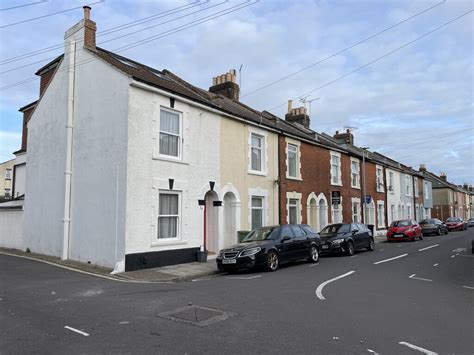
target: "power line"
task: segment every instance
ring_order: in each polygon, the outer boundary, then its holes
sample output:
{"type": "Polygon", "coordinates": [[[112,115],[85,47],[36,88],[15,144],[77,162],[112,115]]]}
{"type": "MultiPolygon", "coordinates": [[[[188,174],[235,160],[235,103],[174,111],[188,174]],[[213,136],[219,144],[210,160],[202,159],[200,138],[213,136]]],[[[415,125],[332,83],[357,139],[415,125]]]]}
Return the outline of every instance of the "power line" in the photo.
{"type": "MultiPolygon", "coordinates": [[[[80,7],[76,7],[56,12],[36,17],[12,23],[6,25],[0,26],[0,28],[5,28],[9,27],[28,22],[32,21],[51,16],[67,12],[78,9],[83,8],[83,6],[78,6],[80,7]]],[[[101,0],[96,2],[88,4],[87,6],[103,3],[106,0],[101,0]]]]}
{"type": "MultiPolygon", "coordinates": [[[[326,87],[360,70],[365,68],[398,51],[420,40],[437,31],[458,20],[466,16],[474,11],[474,10],[470,10],[453,19],[427,32],[411,41],[407,42],[404,44],[365,64],[330,81],[314,89],[299,96],[292,100],[296,100],[304,97],[316,91],[326,87]]],[[[285,103],[273,107],[268,110],[272,110],[280,107],[286,105],[286,101],[285,103]]]]}
{"type": "Polygon", "coordinates": [[[316,66],[334,57],[351,49],[372,39],[400,25],[425,13],[446,2],[446,0],[440,2],[421,11],[416,13],[409,17],[395,24],[390,26],[363,39],[359,41],[354,43],[349,46],[305,67],[298,70],[281,78],[255,89],[241,96],[241,98],[248,96],[269,87],[285,80],[291,77],[300,73],[316,66]]]}
{"type": "MultiPolygon", "coordinates": [[[[171,30],[163,32],[159,34],[146,38],[141,41],[125,46],[112,50],[114,51],[122,51],[133,48],[170,35],[212,20],[242,9],[255,4],[259,2],[259,0],[249,3],[251,0],[247,0],[246,2],[236,5],[202,18],[177,27],[171,30]]],[[[3,87],[0,87],[0,91],[8,90],[8,89],[31,82],[38,80],[37,76],[32,78],[13,83],[3,87]]],[[[76,67],[77,66],[88,63],[98,59],[96,58],[90,58],[92,59],[85,60],[81,62],[76,63],[76,67]]],[[[69,65],[58,71],[59,72],[64,71],[69,69],[69,65]]]]}
{"type": "Polygon", "coordinates": [[[42,0],[37,2],[21,5],[15,6],[7,8],[4,8],[0,9],[0,11],[5,11],[20,8],[26,7],[47,2],[47,0],[42,0]]]}
{"type": "MultiPolygon", "coordinates": [[[[221,2],[201,9],[190,13],[185,15],[180,16],[145,28],[116,37],[100,42],[101,45],[112,41],[120,39],[125,37],[157,27],[183,18],[188,17],[193,15],[221,5],[227,2],[227,0],[221,2]]],[[[53,56],[34,62],[0,72],[0,74],[3,74],[21,69],[30,66],[45,62],[46,61],[50,61],[58,56],[53,56]]],[[[114,30],[108,30],[107,34],[123,30],[124,29],[116,29],[114,30]]],[[[159,17],[165,17],[171,14],[167,14],[159,17]]],[[[132,25],[127,27],[132,27],[136,25],[136,24],[132,25]]],[[[64,46],[64,42],[63,44],[60,46],[64,46]]],[[[77,51],[82,50],[81,48],[77,51]]]]}
{"type": "MultiPolygon", "coordinates": [[[[97,36],[107,35],[113,32],[119,31],[123,29],[138,25],[160,18],[185,10],[201,5],[200,0],[195,1],[195,2],[177,7],[166,11],[160,12],[156,14],[137,20],[118,26],[105,30],[97,32],[97,36]]],[[[8,64],[8,63],[27,58],[31,57],[61,48],[64,46],[64,42],[57,44],[20,55],[13,57],[0,61],[0,65],[8,64]]],[[[204,1],[209,3],[209,0],[204,1]]]]}

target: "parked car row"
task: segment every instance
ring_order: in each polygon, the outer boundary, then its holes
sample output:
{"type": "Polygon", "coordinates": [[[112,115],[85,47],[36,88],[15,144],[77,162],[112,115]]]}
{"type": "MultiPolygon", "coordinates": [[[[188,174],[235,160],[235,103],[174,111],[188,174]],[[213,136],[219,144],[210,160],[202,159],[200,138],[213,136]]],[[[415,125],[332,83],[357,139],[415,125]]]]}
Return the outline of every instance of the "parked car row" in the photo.
{"type": "Polygon", "coordinates": [[[423,240],[423,236],[435,234],[436,235],[448,234],[451,231],[459,231],[466,230],[470,224],[474,226],[474,219],[470,219],[469,222],[465,222],[461,217],[450,217],[444,222],[435,218],[425,219],[418,224],[415,220],[408,219],[393,221],[387,233],[387,241],[390,242],[404,240],[414,241],[418,238],[423,240]]]}
{"type": "Polygon", "coordinates": [[[365,248],[371,251],[375,250],[375,243],[371,232],[366,225],[358,223],[339,223],[326,226],[319,234],[306,224],[297,224],[261,227],[252,231],[239,243],[220,251],[216,259],[218,269],[222,271],[235,271],[248,268],[263,267],[270,271],[276,271],[281,264],[302,259],[306,259],[313,263],[318,262],[320,253],[344,253],[352,256],[356,250],[365,248]]]}

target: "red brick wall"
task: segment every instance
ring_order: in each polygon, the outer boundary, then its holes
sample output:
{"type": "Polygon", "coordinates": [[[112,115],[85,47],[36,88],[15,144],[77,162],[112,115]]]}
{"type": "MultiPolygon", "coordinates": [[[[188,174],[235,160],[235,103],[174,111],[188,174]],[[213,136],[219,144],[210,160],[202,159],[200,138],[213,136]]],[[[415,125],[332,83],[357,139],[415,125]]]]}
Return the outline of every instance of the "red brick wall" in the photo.
{"type": "MultiPolygon", "coordinates": [[[[357,197],[361,199],[361,211],[362,209],[362,189],[351,188],[351,165],[350,156],[341,153],[341,169],[343,186],[335,186],[331,185],[330,165],[330,149],[313,145],[301,141],[300,152],[301,156],[300,160],[302,181],[295,180],[286,178],[286,143],[285,136],[279,135],[279,163],[280,219],[280,223],[287,223],[287,209],[286,192],[297,192],[302,194],[301,201],[301,207],[302,223],[308,223],[307,208],[307,200],[309,195],[313,192],[318,195],[322,192],[326,197],[328,204],[328,221],[332,224],[331,213],[331,191],[341,191],[342,203],[343,221],[348,222],[352,221],[352,197],[357,197]]],[[[375,165],[371,163],[367,163],[367,177],[371,179],[367,181],[367,193],[372,195],[376,199],[381,199],[385,200],[385,195],[376,193],[375,180],[375,165]]],[[[362,167],[362,160],[359,165],[362,167]]]]}
{"type": "Polygon", "coordinates": [[[24,151],[26,151],[27,147],[27,134],[28,136],[27,124],[33,112],[34,106],[23,112],[23,118],[22,137],[21,150],[24,151]]]}
{"type": "Polygon", "coordinates": [[[52,78],[55,71],[56,67],[55,67],[51,69],[42,74],[40,80],[40,96],[42,95],[52,78]]]}

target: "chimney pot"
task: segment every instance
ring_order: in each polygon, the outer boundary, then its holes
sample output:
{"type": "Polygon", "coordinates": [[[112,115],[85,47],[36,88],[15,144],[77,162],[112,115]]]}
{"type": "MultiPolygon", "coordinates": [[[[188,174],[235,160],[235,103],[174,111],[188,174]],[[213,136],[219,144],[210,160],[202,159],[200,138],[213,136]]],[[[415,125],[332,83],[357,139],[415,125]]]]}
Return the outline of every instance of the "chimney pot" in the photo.
{"type": "Polygon", "coordinates": [[[91,7],[86,5],[87,6],[83,6],[84,14],[84,19],[88,20],[90,19],[90,15],[91,7]]]}
{"type": "Polygon", "coordinates": [[[292,100],[288,100],[288,114],[291,114],[292,110],[292,102],[293,102],[292,100]]]}

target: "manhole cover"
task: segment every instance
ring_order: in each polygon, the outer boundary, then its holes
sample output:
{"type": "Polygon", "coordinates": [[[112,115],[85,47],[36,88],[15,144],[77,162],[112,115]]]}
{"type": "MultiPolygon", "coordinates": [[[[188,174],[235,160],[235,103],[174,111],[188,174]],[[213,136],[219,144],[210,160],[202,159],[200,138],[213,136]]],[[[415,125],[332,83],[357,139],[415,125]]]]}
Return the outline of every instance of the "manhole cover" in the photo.
{"type": "Polygon", "coordinates": [[[231,317],[236,315],[236,313],[227,312],[215,309],[209,308],[193,305],[184,307],[161,313],[157,316],[174,321],[186,323],[198,326],[207,326],[218,322],[223,321],[231,317]]]}

